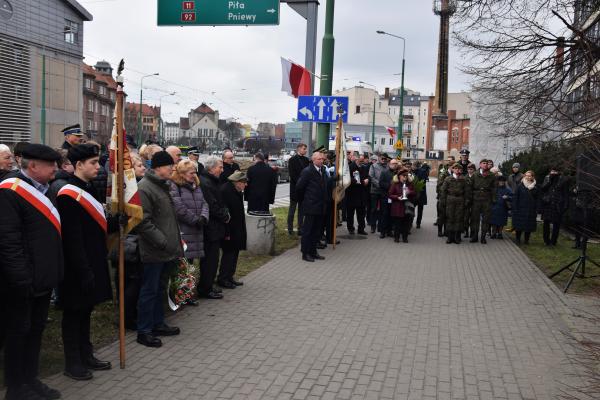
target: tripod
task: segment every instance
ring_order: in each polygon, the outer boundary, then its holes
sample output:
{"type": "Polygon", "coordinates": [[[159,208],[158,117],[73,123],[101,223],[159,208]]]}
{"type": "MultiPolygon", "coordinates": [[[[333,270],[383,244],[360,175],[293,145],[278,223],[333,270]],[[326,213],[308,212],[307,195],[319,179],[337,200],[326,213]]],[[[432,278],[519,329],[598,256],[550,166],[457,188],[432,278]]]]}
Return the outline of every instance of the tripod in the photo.
{"type": "Polygon", "coordinates": [[[582,278],[593,278],[597,276],[586,276],[586,262],[589,262],[596,266],[600,268],[600,264],[599,264],[587,256],[587,250],[588,236],[584,235],[581,240],[581,252],[579,257],[567,265],[563,267],[549,276],[550,280],[551,279],[566,270],[572,270],[569,268],[575,265],[575,269],[572,272],[571,276],[563,290],[565,294],[569,288],[574,280],[575,276],[582,278]]]}

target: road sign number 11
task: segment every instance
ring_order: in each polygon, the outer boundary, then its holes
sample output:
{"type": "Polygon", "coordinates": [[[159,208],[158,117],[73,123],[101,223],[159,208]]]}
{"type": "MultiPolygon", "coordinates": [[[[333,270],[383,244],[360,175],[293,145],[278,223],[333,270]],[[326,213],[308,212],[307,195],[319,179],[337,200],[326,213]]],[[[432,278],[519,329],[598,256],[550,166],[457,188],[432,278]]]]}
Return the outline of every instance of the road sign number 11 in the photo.
{"type": "Polygon", "coordinates": [[[195,8],[195,2],[193,1],[184,1],[183,4],[183,10],[194,10],[195,8]]]}

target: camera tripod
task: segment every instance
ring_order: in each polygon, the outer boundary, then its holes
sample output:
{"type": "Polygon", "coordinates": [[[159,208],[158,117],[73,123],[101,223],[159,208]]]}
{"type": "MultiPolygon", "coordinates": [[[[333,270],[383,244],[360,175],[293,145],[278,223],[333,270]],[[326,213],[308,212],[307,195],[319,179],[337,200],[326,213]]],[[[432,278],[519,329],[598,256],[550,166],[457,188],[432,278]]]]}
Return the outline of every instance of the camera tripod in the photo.
{"type": "Polygon", "coordinates": [[[565,294],[569,288],[574,280],[576,276],[580,278],[593,278],[598,276],[586,276],[586,262],[589,262],[596,266],[600,268],[600,264],[591,259],[587,254],[587,250],[588,236],[586,235],[581,238],[581,252],[578,258],[573,261],[552,274],[548,277],[551,279],[566,270],[568,270],[572,271],[572,274],[563,290],[565,294]],[[575,269],[571,270],[571,266],[575,265],[575,269]]]}

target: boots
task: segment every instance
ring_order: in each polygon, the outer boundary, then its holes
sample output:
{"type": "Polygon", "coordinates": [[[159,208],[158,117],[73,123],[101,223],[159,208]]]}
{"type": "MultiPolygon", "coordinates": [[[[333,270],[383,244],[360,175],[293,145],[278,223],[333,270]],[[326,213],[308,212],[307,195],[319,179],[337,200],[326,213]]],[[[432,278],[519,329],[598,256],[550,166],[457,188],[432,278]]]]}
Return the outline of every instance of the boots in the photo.
{"type": "Polygon", "coordinates": [[[468,227],[465,231],[464,239],[465,238],[469,238],[470,236],[469,228],[468,227]]]}
{"type": "Polygon", "coordinates": [[[474,243],[478,242],[478,234],[475,232],[473,232],[471,236],[470,243],[474,243]]]}
{"type": "Polygon", "coordinates": [[[460,231],[459,231],[455,233],[455,239],[454,243],[459,244],[460,244],[462,240],[461,236],[462,236],[460,231]]]}
{"type": "Polygon", "coordinates": [[[438,231],[438,237],[442,237],[443,235],[443,226],[440,224],[437,225],[438,231]]]}
{"type": "Polygon", "coordinates": [[[449,244],[454,243],[455,241],[455,236],[453,232],[451,231],[447,231],[446,234],[447,234],[447,238],[446,243],[449,244]]]}

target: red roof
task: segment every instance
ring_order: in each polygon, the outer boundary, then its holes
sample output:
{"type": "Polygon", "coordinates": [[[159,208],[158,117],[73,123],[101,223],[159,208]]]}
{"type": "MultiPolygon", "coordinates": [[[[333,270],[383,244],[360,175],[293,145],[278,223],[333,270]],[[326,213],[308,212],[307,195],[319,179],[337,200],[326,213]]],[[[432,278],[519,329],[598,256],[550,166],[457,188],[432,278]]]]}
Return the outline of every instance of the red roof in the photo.
{"type": "MultiPolygon", "coordinates": [[[[142,115],[147,116],[158,117],[160,113],[160,107],[152,106],[146,104],[142,104],[142,115]]],[[[126,111],[132,113],[139,113],[139,107],[140,109],[139,103],[133,103],[127,102],[126,105],[126,111]]]]}
{"type": "Polygon", "coordinates": [[[195,113],[210,114],[214,114],[215,112],[214,110],[204,103],[203,103],[193,111],[197,112],[195,113]]]}
{"type": "Polygon", "coordinates": [[[94,76],[95,81],[103,83],[110,88],[116,90],[117,86],[116,82],[111,75],[104,74],[95,70],[92,66],[82,63],[83,74],[85,75],[94,76]]]}
{"type": "Polygon", "coordinates": [[[181,116],[179,125],[180,129],[185,130],[186,130],[190,129],[189,122],[189,118],[184,118],[182,117],[181,116]]]}

